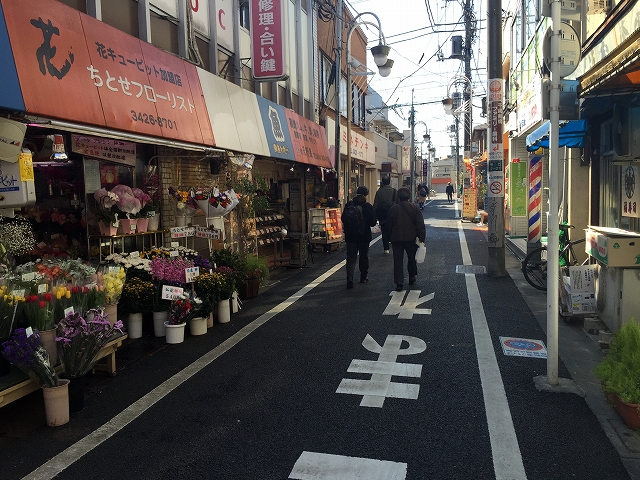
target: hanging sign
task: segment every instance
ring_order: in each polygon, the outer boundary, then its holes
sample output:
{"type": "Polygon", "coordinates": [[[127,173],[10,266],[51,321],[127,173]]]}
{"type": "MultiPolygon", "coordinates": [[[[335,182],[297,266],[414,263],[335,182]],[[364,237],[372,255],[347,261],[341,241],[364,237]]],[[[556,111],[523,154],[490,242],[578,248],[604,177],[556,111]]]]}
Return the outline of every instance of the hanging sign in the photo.
{"type": "Polygon", "coordinates": [[[500,78],[489,79],[489,94],[487,102],[488,136],[488,168],[487,173],[488,197],[504,197],[504,187],[505,183],[504,176],[503,128],[503,112],[504,80],[500,78]]]}
{"type": "Polygon", "coordinates": [[[172,227],[171,229],[170,227],[171,238],[182,238],[191,237],[195,235],[195,227],[172,227]]]}
{"type": "Polygon", "coordinates": [[[221,239],[221,231],[220,229],[197,226],[195,232],[195,236],[199,238],[205,238],[218,240],[221,239]]]}
{"type": "Polygon", "coordinates": [[[640,185],[638,185],[638,175],[639,171],[638,167],[632,166],[622,167],[622,176],[621,183],[623,187],[623,191],[622,204],[623,202],[622,216],[640,218],[640,185]]]}
{"type": "Polygon", "coordinates": [[[288,74],[286,62],[286,49],[285,45],[286,27],[285,17],[288,0],[251,0],[250,5],[252,74],[254,79],[261,81],[270,80],[284,80],[288,78],[288,74]]]}
{"type": "Polygon", "coordinates": [[[136,147],[135,143],[127,142],[116,140],[72,134],[71,136],[73,152],[98,158],[128,165],[135,166],[136,162],[136,147]]]}

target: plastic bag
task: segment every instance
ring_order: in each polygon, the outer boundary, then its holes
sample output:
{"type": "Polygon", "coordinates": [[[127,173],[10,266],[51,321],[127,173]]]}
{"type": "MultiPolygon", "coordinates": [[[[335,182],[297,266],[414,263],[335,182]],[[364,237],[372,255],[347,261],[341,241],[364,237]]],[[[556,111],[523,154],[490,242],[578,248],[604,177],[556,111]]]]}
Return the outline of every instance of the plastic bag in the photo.
{"type": "Polygon", "coordinates": [[[416,242],[418,246],[415,257],[417,263],[422,263],[425,261],[426,253],[426,246],[424,242],[419,242],[417,239],[416,242]]]}
{"type": "Polygon", "coordinates": [[[376,234],[381,233],[381,229],[380,225],[377,225],[370,227],[371,231],[372,234],[376,234]]]}

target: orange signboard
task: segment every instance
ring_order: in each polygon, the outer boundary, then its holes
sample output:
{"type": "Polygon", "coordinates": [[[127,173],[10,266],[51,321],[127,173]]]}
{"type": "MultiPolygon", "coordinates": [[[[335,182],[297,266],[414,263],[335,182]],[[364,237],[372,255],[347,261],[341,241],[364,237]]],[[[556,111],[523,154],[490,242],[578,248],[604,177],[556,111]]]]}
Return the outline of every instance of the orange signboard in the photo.
{"type": "Polygon", "coordinates": [[[329,155],[326,137],[323,127],[303,117],[288,109],[284,109],[296,161],[303,163],[310,164],[330,169],[333,168],[329,155]]]}
{"type": "Polygon", "coordinates": [[[187,62],[54,0],[1,0],[26,109],[29,113],[144,134],[207,145],[214,145],[214,138],[195,67],[187,62]]]}

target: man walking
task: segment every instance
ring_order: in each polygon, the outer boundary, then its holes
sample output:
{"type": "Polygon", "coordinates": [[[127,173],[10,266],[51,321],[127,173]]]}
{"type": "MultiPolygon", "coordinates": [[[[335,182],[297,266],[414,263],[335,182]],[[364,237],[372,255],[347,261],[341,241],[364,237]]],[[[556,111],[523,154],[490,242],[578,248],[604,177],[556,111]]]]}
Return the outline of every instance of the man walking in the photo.
{"type": "Polygon", "coordinates": [[[369,259],[368,260],[369,245],[372,238],[371,227],[376,224],[376,220],[373,206],[367,202],[366,197],[369,192],[367,186],[359,186],[357,190],[357,195],[352,200],[347,203],[341,217],[345,236],[347,257],[346,261],[347,287],[349,289],[353,288],[353,282],[357,257],[359,257],[360,283],[367,283],[368,279],[369,259]]]}
{"type": "Polygon", "coordinates": [[[399,203],[393,206],[389,211],[388,220],[393,248],[393,258],[394,262],[393,275],[397,291],[402,291],[404,279],[404,270],[403,263],[405,250],[407,254],[407,267],[409,278],[409,285],[413,285],[416,281],[417,271],[416,253],[418,246],[415,241],[425,242],[426,230],[422,213],[417,205],[409,201],[412,192],[407,188],[400,188],[398,192],[399,203]]]}
{"type": "Polygon", "coordinates": [[[448,182],[446,189],[447,198],[449,203],[451,203],[453,202],[453,198],[452,198],[454,190],[454,188],[451,184],[451,182],[448,182]]]}
{"type": "Polygon", "coordinates": [[[374,200],[373,207],[376,217],[380,224],[381,230],[383,250],[385,254],[389,254],[389,236],[390,232],[387,223],[387,215],[392,205],[396,204],[397,200],[397,193],[396,189],[390,186],[390,176],[383,176],[381,179],[381,187],[376,193],[374,200]]]}

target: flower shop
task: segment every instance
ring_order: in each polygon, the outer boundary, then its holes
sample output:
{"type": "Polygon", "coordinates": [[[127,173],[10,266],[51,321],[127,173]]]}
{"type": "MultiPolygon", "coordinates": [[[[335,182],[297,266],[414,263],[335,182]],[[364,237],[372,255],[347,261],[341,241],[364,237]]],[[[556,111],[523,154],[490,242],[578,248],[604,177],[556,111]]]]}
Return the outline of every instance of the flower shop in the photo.
{"type": "MultiPolygon", "coordinates": [[[[86,376],[102,373],[116,375],[116,349],[146,335],[169,344],[182,343],[192,337],[209,334],[216,324],[229,322],[244,300],[256,295],[258,286],[267,279],[273,260],[258,256],[259,218],[272,208],[271,187],[262,176],[230,160],[228,151],[215,157],[159,145],[154,146],[65,133],[26,135],[18,166],[30,176],[29,197],[5,203],[0,215],[0,407],[41,388],[48,426],[67,424],[72,413],[81,409],[86,376]]],[[[4,174],[8,174],[5,161],[0,161],[4,174]]]]}

